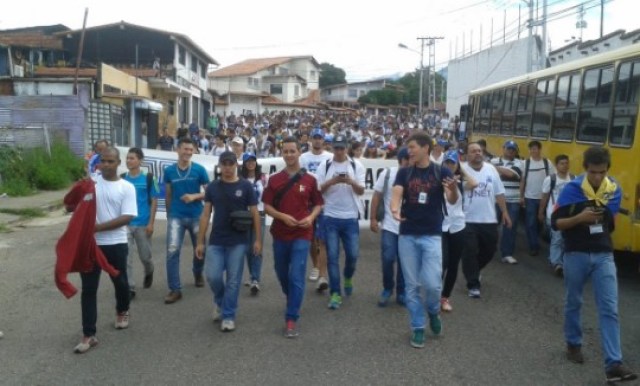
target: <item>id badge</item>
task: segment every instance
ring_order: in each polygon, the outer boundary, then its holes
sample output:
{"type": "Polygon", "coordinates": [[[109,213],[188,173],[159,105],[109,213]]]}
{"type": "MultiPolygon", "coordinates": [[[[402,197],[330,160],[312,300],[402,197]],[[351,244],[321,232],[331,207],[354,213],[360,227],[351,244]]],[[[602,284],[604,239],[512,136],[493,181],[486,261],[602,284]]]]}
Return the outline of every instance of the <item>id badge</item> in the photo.
{"type": "Polygon", "coordinates": [[[593,224],[589,226],[590,235],[591,234],[599,234],[604,232],[602,224],[593,224]]]}
{"type": "Polygon", "coordinates": [[[426,204],[428,196],[426,192],[420,192],[418,198],[418,203],[422,204],[426,204]]]}

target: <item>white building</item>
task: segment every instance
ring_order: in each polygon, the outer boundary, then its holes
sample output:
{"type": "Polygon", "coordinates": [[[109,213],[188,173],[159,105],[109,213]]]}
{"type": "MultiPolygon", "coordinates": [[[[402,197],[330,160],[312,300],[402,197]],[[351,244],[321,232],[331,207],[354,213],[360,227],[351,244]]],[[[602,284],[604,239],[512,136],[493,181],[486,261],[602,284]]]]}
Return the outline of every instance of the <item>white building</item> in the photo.
{"type": "Polygon", "coordinates": [[[598,39],[583,42],[579,41],[575,41],[570,44],[550,52],[549,51],[548,58],[550,66],[554,66],[574,60],[609,51],[622,47],[637,43],[640,39],[640,28],[627,33],[625,30],[617,30],[598,39]]]}

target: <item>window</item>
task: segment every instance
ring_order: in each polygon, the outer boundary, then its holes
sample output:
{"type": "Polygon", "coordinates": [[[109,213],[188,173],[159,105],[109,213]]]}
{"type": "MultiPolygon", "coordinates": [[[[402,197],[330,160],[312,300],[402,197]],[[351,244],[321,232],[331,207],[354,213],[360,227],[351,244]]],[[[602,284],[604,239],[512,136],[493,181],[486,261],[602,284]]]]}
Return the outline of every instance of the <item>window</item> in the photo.
{"type": "Polygon", "coordinates": [[[317,72],[315,70],[311,70],[310,73],[310,78],[311,80],[315,80],[317,75],[317,72]]]}
{"type": "Polygon", "coordinates": [[[200,72],[200,74],[201,78],[205,78],[206,80],[207,70],[207,65],[204,64],[206,63],[201,63],[200,72]]]}
{"type": "Polygon", "coordinates": [[[192,72],[197,73],[198,71],[198,61],[195,55],[191,55],[191,70],[192,72]]]}
{"type": "Polygon", "coordinates": [[[294,95],[295,97],[299,97],[300,95],[300,87],[299,85],[295,85],[294,88],[294,95]]]}
{"type": "Polygon", "coordinates": [[[359,94],[360,97],[366,95],[366,91],[365,90],[361,90],[360,89],[359,94]]]}
{"type": "Polygon", "coordinates": [[[515,113],[517,101],[517,88],[513,87],[505,90],[505,96],[503,113],[502,122],[500,133],[503,135],[509,135],[509,136],[514,134],[514,125],[515,113]]]}
{"type": "Polygon", "coordinates": [[[357,90],[355,89],[349,89],[348,92],[348,97],[351,98],[357,98],[357,90]]]}
{"type": "Polygon", "coordinates": [[[271,84],[270,87],[270,94],[275,95],[279,95],[283,94],[283,88],[282,84],[271,84]]]}
{"type": "Polygon", "coordinates": [[[186,65],[186,52],[184,47],[180,46],[178,48],[179,63],[184,66],[186,65]]]}
{"type": "Polygon", "coordinates": [[[609,135],[609,140],[610,144],[630,147],[633,143],[638,110],[638,102],[640,98],[640,61],[622,63],[619,68],[616,83],[616,93],[614,103],[612,126],[609,135]]]}
{"type": "Polygon", "coordinates": [[[247,85],[249,88],[258,89],[259,87],[259,79],[254,77],[248,77],[247,80],[247,85]]]}
{"type": "Polygon", "coordinates": [[[287,75],[288,73],[288,69],[283,67],[280,67],[279,70],[279,74],[282,75],[287,75]]]}
{"type": "Polygon", "coordinates": [[[608,128],[610,119],[611,107],[612,89],[614,77],[614,70],[612,65],[609,66],[587,70],[584,75],[583,84],[583,96],[578,117],[577,140],[602,144],[606,141],[608,128]]]}
{"type": "Polygon", "coordinates": [[[522,84],[518,87],[515,134],[517,136],[529,136],[531,122],[533,102],[534,101],[535,91],[533,84],[522,84]]]}
{"type": "Polygon", "coordinates": [[[555,92],[555,80],[551,79],[546,79],[544,80],[538,80],[536,88],[536,102],[534,107],[532,129],[531,136],[539,138],[547,138],[549,135],[553,105],[553,100],[555,92]]]}
{"type": "Polygon", "coordinates": [[[559,78],[555,104],[554,117],[551,132],[551,138],[559,140],[573,140],[577,118],[577,105],[580,86],[580,77],[579,73],[575,72],[574,73],[563,75],[559,78]]]}
{"type": "Polygon", "coordinates": [[[168,103],[168,115],[173,116],[175,113],[175,103],[173,100],[169,100],[168,103]]]}
{"type": "Polygon", "coordinates": [[[480,96],[477,117],[479,118],[474,121],[475,124],[474,131],[478,133],[488,133],[489,131],[491,107],[491,94],[485,94],[480,96]]]}
{"type": "Polygon", "coordinates": [[[497,90],[492,93],[492,100],[491,121],[491,125],[490,134],[500,134],[500,129],[504,104],[504,90],[497,90]]]}

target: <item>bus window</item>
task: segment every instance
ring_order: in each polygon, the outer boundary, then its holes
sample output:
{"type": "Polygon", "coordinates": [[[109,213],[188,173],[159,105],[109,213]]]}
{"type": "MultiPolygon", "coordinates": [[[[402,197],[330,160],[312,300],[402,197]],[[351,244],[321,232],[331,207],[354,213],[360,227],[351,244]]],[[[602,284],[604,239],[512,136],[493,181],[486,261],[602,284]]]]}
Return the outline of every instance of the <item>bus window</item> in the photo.
{"type": "Polygon", "coordinates": [[[611,109],[611,93],[614,76],[613,65],[600,68],[586,70],[583,81],[583,97],[581,103],[578,119],[577,140],[601,144],[606,141],[611,109]]]}
{"type": "Polygon", "coordinates": [[[491,121],[491,125],[490,134],[500,134],[500,129],[504,104],[504,91],[503,89],[497,90],[492,93],[492,104],[491,121]]]}
{"type": "Polygon", "coordinates": [[[559,140],[573,140],[577,117],[577,106],[579,87],[579,73],[576,72],[571,74],[561,76],[558,81],[554,115],[551,131],[551,138],[559,140]]]}
{"type": "Polygon", "coordinates": [[[507,135],[510,136],[514,134],[514,123],[515,113],[517,101],[517,89],[514,87],[505,90],[505,96],[503,116],[501,129],[500,133],[503,135],[507,135]]]}
{"type": "Polygon", "coordinates": [[[492,105],[491,100],[491,94],[485,94],[480,96],[480,101],[478,110],[477,115],[477,119],[474,120],[474,132],[479,133],[487,133],[489,132],[491,113],[491,109],[492,105]]]}
{"type": "Polygon", "coordinates": [[[533,114],[533,120],[531,137],[540,138],[547,138],[549,134],[553,104],[553,97],[555,92],[554,87],[555,83],[548,80],[540,80],[537,82],[536,97],[536,101],[533,114]]]}
{"type": "Polygon", "coordinates": [[[637,117],[638,105],[640,98],[640,61],[624,63],[620,65],[617,77],[613,116],[613,122],[609,136],[609,141],[611,145],[630,146],[633,144],[637,117]]]}
{"type": "Polygon", "coordinates": [[[531,123],[531,114],[533,102],[533,97],[536,93],[532,84],[522,84],[518,86],[517,105],[515,135],[518,136],[523,136],[528,137],[531,123]]]}

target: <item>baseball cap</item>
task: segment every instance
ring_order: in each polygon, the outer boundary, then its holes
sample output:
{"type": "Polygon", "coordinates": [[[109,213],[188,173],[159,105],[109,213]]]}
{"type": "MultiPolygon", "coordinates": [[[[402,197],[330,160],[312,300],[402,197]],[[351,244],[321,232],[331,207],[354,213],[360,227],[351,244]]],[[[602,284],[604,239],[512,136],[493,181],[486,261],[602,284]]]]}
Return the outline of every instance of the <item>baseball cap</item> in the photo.
{"type": "Polygon", "coordinates": [[[315,128],[311,131],[310,136],[311,138],[318,137],[318,136],[324,138],[324,131],[320,128],[315,128]]]}
{"type": "Polygon", "coordinates": [[[332,134],[327,134],[323,136],[325,137],[324,138],[325,142],[329,142],[329,143],[333,141],[334,138],[332,134]]]}
{"type": "Polygon", "coordinates": [[[369,148],[375,148],[376,146],[375,142],[373,141],[367,141],[366,145],[368,149],[369,148]]]}
{"type": "Polygon", "coordinates": [[[232,143],[237,143],[243,145],[244,145],[244,142],[242,138],[237,136],[233,138],[232,143]]]}
{"type": "Polygon", "coordinates": [[[218,163],[222,164],[227,161],[235,163],[237,163],[237,159],[236,154],[230,151],[225,151],[219,156],[218,163]]]}
{"type": "Polygon", "coordinates": [[[250,152],[245,152],[242,158],[243,162],[247,162],[250,158],[251,159],[257,160],[257,158],[255,154],[250,152]]]}
{"type": "Polygon", "coordinates": [[[346,148],[348,144],[348,142],[346,136],[342,135],[337,135],[333,140],[333,147],[342,147],[346,148]]]}
{"type": "Polygon", "coordinates": [[[512,140],[507,140],[504,144],[503,146],[504,148],[518,150],[518,146],[516,142],[512,140]]]}
{"type": "Polygon", "coordinates": [[[385,138],[381,135],[379,135],[375,137],[375,141],[377,142],[379,141],[384,142],[385,140],[385,138]]]}
{"type": "Polygon", "coordinates": [[[449,161],[455,163],[459,162],[458,161],[458,152],[455,150],[450,150],[445,153],[443,160],[443,162],[449,161]]]}
{"type": "Polygon", "coordinates": [[[448,141],[442,139],[438,139],[436,143],[437,143],[437,145],[444,147],[448,145],[448,141]]]}
{"type": "Polygon", "coordinates": [[[409,153],[407,148],[405,146],[398,151],[397,158],[398,160],[409,159],[409,153]]]}

